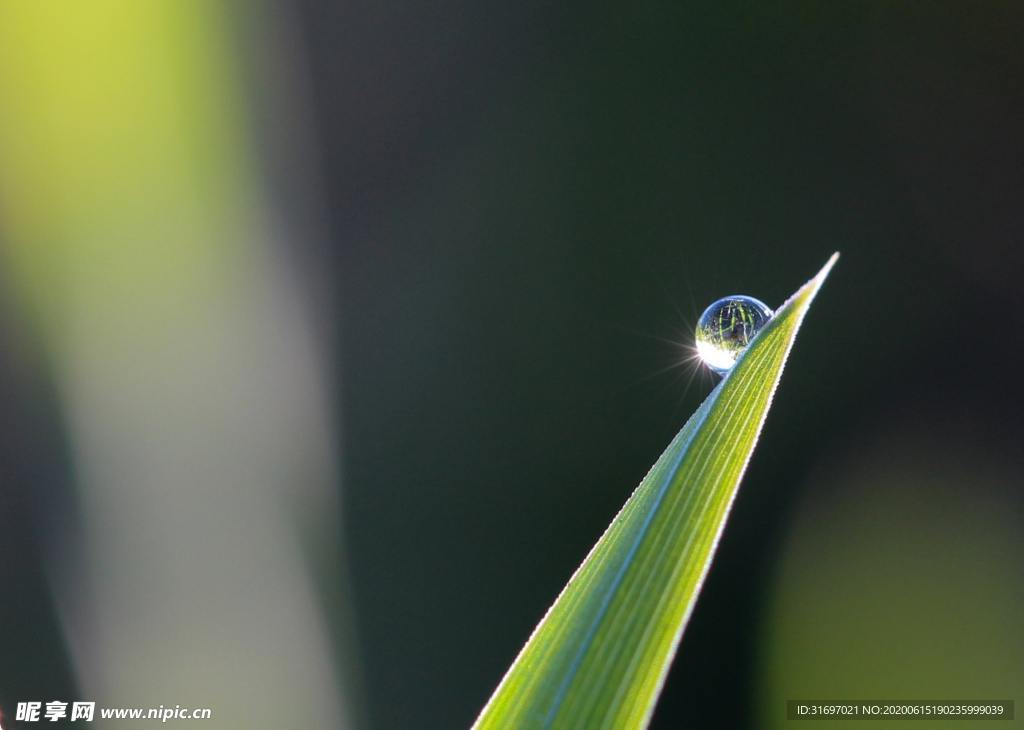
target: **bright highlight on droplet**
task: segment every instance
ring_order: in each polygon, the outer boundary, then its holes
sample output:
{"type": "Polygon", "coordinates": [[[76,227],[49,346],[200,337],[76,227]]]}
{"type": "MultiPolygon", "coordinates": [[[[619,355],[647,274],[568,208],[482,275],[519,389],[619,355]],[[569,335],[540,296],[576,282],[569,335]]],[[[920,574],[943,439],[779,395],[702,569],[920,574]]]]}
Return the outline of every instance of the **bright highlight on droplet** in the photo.
{"type": "Polygon", "coordinates": [[[724,374],[731,368],[753,338],[773,316],[773,311],[761,301],[748,296],[734,295],[717,300],[703,312],[696,327],[695,340],[698,354],[702,361],[717,373],[724,374]]]}

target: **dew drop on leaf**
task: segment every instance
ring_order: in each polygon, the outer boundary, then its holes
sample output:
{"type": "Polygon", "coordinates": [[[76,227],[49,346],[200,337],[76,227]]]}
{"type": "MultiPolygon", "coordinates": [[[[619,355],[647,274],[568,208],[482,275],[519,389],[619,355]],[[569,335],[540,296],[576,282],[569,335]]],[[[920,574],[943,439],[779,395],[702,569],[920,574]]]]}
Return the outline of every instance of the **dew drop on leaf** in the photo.
{"type": "Polygon", "coordinates": [[[773,316],[773,311],[761,301],[748,296],[734,295],[717,300],[705,309],[698,322],[695,334],[695,341],[698,354],[702,361],[715,372],[721,374],[727,373],[753,338],[773,316]]]}

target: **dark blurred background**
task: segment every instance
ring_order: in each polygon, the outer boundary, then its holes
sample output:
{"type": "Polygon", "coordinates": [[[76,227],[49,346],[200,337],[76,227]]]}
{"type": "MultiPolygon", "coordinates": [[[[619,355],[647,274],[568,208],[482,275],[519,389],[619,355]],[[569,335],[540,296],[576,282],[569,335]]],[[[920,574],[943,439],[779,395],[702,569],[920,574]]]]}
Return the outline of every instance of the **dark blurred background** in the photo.
{"type": "MultiPolygon", "coordinates": [[[[324,388],[281,398],[330,409],[322,430],[325,500],[284,514],[300,526],[337,495],[336,514],[303,549],[339,678],[334,686],[354,728],[467,728],[539,618],[630,492],[714,382],[684,361],[699,311],[717,297],[743,292],[777,306],[837,250],[843,255],[807,318],[653,721],[653,728],[783,726],[786,698],[1024,699],[1024,572],[1024,367],[1021,233],[1024,229],[1024,7],[1010,3],[767,3],[714,8],[676,2],[565,4],[526,2],[303,2],[296,6],[228,7],[216,25],[239,105],[229,117],[246,132],[244,171],[265,191],[246,216],[277,232],[268,271],[292,271],[324,388]]],[[[0,673],[0,707],[35,694],[68,697],[119,683],[89,685],[81,667],[115,660],[81,650],[44,576],[76,520],[68,494],[77,474],[60,358],[68,356],[45,311],[13,284],[4,335],[28,353],[3,363],[3,558],[5,657],[0,673]]],[[[219,708],[218,674],[212,672],[200,703],[219,708]]],[[[254,362],[248,350],[230,372],[254,362]]],[[[7,270],[31,278],[32,264],[7,270]]]]}

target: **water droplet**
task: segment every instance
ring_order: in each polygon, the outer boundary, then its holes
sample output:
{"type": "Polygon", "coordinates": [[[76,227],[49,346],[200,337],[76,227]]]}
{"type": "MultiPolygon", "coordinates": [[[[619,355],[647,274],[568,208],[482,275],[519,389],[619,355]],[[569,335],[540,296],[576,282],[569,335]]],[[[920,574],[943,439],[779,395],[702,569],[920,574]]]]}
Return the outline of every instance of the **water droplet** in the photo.
{"type": "Polygon", "coordinates": [[[702,361],[716,373],[724,374],[730,369],[754,337],[773,316],[772,310],[762,302],[749,296],[736,295],[722,298],[714,302],[701,315],[696,328],[695,338],[697,351],[702,361]]]}

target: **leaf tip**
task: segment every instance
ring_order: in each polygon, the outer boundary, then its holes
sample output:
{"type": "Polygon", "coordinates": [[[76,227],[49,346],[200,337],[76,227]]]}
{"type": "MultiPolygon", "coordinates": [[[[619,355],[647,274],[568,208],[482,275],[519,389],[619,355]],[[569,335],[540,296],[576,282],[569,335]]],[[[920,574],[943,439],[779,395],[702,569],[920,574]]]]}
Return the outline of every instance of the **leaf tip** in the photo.
{"type": "Polygon", "coordinates": [[[812,278],[795,294],[786,303],[787,305],[791,301],[796,301],[803,302],[801,306],[805,309],[813,299],[836,263],[840,255],[837,250],[829,258],[816,275],[812,278]]]}
{"type": "Polygon", "coordinates": [[[815,277],[816,280],[823,281],[828,275],[840,256],[840,251],[835,251],[829,258],[823,267],[815,277]]]}

